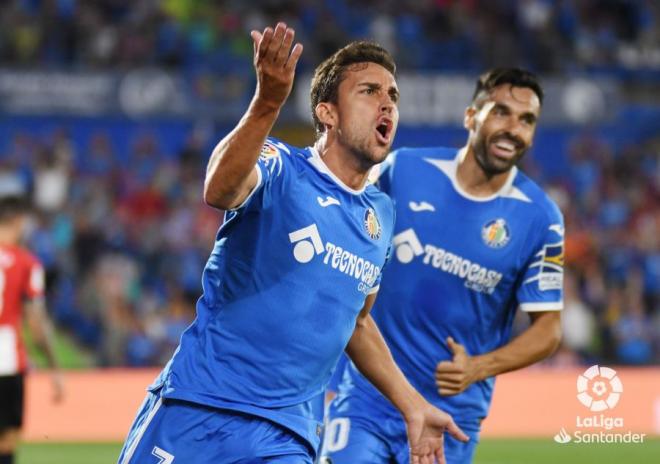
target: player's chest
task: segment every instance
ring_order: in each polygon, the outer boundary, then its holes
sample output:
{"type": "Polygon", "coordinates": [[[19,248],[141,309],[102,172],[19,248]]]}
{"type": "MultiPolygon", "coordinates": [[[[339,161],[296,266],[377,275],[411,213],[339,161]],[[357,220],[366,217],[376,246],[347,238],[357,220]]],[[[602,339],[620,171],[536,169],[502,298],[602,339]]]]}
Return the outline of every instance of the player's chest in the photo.
{"type": "Polygon", "coordinates": [[[459,200],[442,196],[417,193],[413,190],[408,194],[397,197],[397,218],[393,242],[395,259],[402,264],[414,263],[427,269],[458,274],[481,273],[492,275],[515,274],[525,264],[526,243],[532,234],[529,233],[530,223],[520,218],[520,212],[516,205],[487,203],[459,200]]]}
{"type": "Polygon", "coordinates": [[[281,205],[273,213],[272,224],[273,232],[289,251],[280,257],[291,262],[295,267],[296,271],[311,275],[323,276],[340,285],[344,282],[351,287],[355,286],[363,294],[368,292],[383,267],[389,247],[392,231],[391,210],[388,215],[379,204],[370,202],[359,196],[344,193],[335,188],[326,188],[322,185],[306,185],[302,184],[292,188],[286,204],[281,205]]]}

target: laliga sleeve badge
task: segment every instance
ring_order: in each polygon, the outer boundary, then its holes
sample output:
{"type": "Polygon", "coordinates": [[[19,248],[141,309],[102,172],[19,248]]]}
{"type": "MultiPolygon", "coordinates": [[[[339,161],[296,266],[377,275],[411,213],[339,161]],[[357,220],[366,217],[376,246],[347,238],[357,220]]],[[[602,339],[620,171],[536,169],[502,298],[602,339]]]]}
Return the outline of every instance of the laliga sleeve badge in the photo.
{"type": "Polygon", "coordinates": [[[266,160],[273,157],[279,156],[279,151],[277,147],[268,141],[266,141],[262,147],[260,154],[260,157],[265,160],[266,160]]]}

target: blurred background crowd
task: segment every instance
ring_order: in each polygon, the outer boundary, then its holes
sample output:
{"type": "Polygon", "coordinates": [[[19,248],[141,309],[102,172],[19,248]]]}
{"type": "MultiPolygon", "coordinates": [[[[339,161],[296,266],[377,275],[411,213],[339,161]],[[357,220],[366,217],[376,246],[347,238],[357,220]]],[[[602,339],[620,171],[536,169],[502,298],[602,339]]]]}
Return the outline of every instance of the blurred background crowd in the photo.
{"type": "MultiPolygon", "coordinates": [[[[146,67],[167,70],[186,82],[197,96],[239,94],[243,110],[253,88],[251,29],[285,19],[306,46],[300,70],[310,72],[319,61],[352,39],[371,37],[392,51],[403,71],[417,74],[463,72],[473,81],[478,73],[493,65],[521,65],[547,76],[603,76],[621,85],[620,107],[604,105],[611,117],[603,123],[540,125],[538,141],[522,167],[558,201],[566,220],[566,285],[563,346],[547,364],[613,363],[642,365],[660,362],[660,66],[660,3],[650,0],[368,0],[266,0],[258,1],[162,0],[8,0],[0,3],[0,70],[48,73],[125,73],[146,67]]],[[[212,146],[230,129],[233,117],[188,116],[135,118],[125,114],[76,114],[32,107],[0,110],[0,195],[18,193],[31,196],[37,213],[26,240],[47,268],[49,308],[60,332],[74,340],[98,366],[146,366],[162,364],[170,357],[184,328],[193,320],[195,302],[201,291],[201,273],[223,215],[203,204],[201,192],[206,163],[212,146]]],[[[461,127],[408,126],[403,118],[396,145],[461,145],[466,137],[461,127]]],[[[307,121],[293,120],[277,130],[288,140],[311,145],[314,136],[307,121]]]]}
{"type": "Polygon", "coordinates": [[[401,68],[449,70],[480,70],[505,62],[518,62],[542,72],[570,71],[584,67],[615,72],[656,67],[660,64],[660,5],[652,0],[279,0],[243,1],[239,0],[17,0],[4,2],[0,36],[0,58],[4,64],[106,69],[127,68],[149,64],[193,71],[200,68],[213,68],[226,72],[247,66],[251,60],[252,44],[247,31],[282,19],[297,30],[298,36],[307,46],[302,66],[312,66],[354,37],[371,37],[393,52],[401,68]]]}

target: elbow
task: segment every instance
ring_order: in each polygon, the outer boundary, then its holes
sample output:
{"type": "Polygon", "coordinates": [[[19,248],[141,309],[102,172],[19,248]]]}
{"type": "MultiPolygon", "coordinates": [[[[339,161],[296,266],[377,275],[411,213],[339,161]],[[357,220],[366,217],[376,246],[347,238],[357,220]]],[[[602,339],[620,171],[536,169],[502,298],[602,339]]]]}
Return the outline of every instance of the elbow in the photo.
{"type": "Polygon", "coordinates": [[[213,185],[209,182],[205,182],[204,186],[203,195],[204,202],[211,207],[222,210],[228,210],[234,207],[232,196],[216,185],[213,185]]]}
{"type": "Polygon", "coordinates": [[[548,339],[548,345],[546,357],[550,356],[556,352],[560,345],[562,340],[562,333],[561,324],[555,324],[550,332],[548,339]]]}

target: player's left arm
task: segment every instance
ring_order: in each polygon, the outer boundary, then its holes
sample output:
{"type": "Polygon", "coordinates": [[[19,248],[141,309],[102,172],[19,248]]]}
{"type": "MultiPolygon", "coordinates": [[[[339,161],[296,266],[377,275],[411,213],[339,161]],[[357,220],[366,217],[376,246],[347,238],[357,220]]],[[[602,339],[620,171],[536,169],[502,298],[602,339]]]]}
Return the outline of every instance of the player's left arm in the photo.
{"type": "Polygon", "coordinates": [[[347,354],[361,373],[387,398],[399,409],[406,423],[413,463],[433,462],[434,457],[440,463],[444,463],[443,446],[443,436],[445,431],[461,441],[467,441],[468,437],[456,426],[451,416],[429,404],[407,380],[396,364],[379,330],[370,314],[377,295],[373,294],[368,296],[357,320],[355,329],[346,349],[347,354]]]}
{"type": "Polygon", "coordinates": [[[24,303],[27,324],[36,346],[46,357],[47,363],[52,372],[53,388],[53,400],[56,402],[62,401],[64,394],[63,380],[55,354],[54,345],[54,332],[52,324],[47,314],[44,297],[37,297],[31,299],[24,303]]]}
{"type": "Polygon", "coordinates": [[[473,383],[503,373],[519,369],[535,363],[551,355],[558,348],[561,338],[560,311],[542,311],[538,312],[530,312],[531,325],[517,337],[507,344],[491,352],[471,357],[464,346],[449,337],[446,342],[453,353],[453,359],[449,361],[442,361],[437,365],[435,374],[438,390],[441,395],[454,395],[460,393],[466,389],[473,383]]]}

